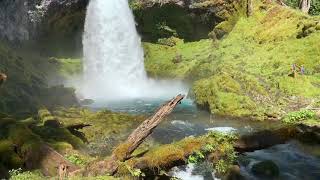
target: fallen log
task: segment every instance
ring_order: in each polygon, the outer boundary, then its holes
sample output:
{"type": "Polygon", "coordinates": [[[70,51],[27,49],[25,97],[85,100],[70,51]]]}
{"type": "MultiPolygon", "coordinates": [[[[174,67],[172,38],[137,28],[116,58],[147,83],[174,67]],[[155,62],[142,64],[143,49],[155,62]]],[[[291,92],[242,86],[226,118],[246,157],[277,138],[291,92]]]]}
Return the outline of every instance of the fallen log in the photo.
{"type": "MultiPolygon", "coordinates": [[[[314,138],[314,133],[320,132],[320,130],[313,127],[308,127],[301,125],[297,125],[282,128],[274,130],[266,130],[257,132],[247,135],[240,136],[234,143],[233,146],[235,150],[240,153],[251,152],[268,148],[276,145],[283,144],[295,139],[303,142],[307,139],[311,139],[318,142],[320,138],[314,138]],[[309,138],[311,134],[312,138],[309,138]]],[[[163,162],[164,164],[158,163],[156,167],[150,164],[146,159],[151,157],[143,156],[140,158],[130,159],[131,162],[128,164],[132,164],[133,168],[140,169],[144,172],[146,172],[152,176],[154,172],[158,172],[161,170],[168,170],[176,166],[184,165],[188,163],[187,159],[194,152],[200,151],[203,146],[211,143],[210,141],[206,142],[202,142],[201,137],[195,138],[191,141],[187,138],[174,143],[179,144],[176,151],[170,151],[166,154],[158,155],[162,158],[168,160],[163,162]],[[184,141],[188,143],[180,143],[184,141]],[[192,147],[192,150],[189,148],[192,147]]],[[[214,162],[220,157],[225,155],[218,150],[208,155],[207,159],[214,162]]],[[[175,145],[173,144],[159,146],[158,148],[166,148],[166,146],[175,145]]],[[[162,149],[160,152],[164,152],[162,149]]],[[[151,154],[145,154],[148,156],[151,154]]]]}
{"type": "Polygon", "coordinates": [[[120,144],[113,152],[110,159],[98,162],[93,164],[87,168],[87,172],[91,175],[104,174],[108,173],[108,174],[112,175],[116,173],[118,169],[118,161],[122,162],[128,160],[131,156],[132,153],[153,131],[162,121],[166,116],[170,114],[173,110],[181,101],[185,96],[180,94],[160,107],[154,114],[154,115],[149,118],[142,123],[139,127],[134,130],[124,143],[120,144]]]}

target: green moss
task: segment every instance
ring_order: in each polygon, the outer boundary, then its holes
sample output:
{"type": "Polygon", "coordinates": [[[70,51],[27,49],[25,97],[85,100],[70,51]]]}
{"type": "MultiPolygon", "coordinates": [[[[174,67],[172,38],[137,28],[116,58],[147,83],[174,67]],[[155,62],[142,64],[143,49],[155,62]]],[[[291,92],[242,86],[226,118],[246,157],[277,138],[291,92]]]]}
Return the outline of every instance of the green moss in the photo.
{"type": "Polygon", "coordinates": [[[206,60],[210,56],[211,42],[210,40],[202,40],[202,41],[190,43],[179,43],[173,47],[163,45],[147,43],[144,43],[145,55],[145,66],[147,71],[150,76],[157,77],[167,77],[184,79],[192,76],[191,70],[196,68],[199,64],[198,61],[206,60]],[[175,63],[174,59],[175,60],[177,56],[181,56],[179,63],[175,63]]]}
{"type": "Polygon", "coordinates": [[[54,117],[66,127],[71,125],[80,124],[90,124],[91,126],[79,130],[82,138],[89,142],[88,146],[91,154],[98,155],[105,155],[110,153],[117,144],[121,141],[125,140],[130,131],[134,129],[145,117],[139,116],[134,116],[123,113],[117,113],[106,110],[105,111],[93,112],[89,110],[85,109],[77,108],[70,108],[66,109],[64,108],[60,108],[53,112],[54,117]]]}
{"type": "Polygon", "coordinates": [[[197,42],[180,44],[172,47],[149,44],[145,44],[146,54],[146,68],[150,75],[157,77],[177,77],[194,81],[193,88],[193,96],[198,104],[208,109],[213,113],[241,117],[248,116],[257,119],[266,119],[270,111],[280,117],[283,111],[291,111],[291,105],[301,103],[295,100],[287,100],[293,96],[297,96],[307,102],[319,96],[320,70],[320,48],[318,44],[320,33],[315,29],[320,18],[307,16],[303,13],[276,5],[265,5],[257,1],[255,5],[255,12],[251,18],[243,17],[240,13],[234,20],[234,27],[223,23],[217,27],[226,25],[226,28],[232,29],[226,37],[219,41],[212,42],[205,40],[197,42]],[[296,78],[292,78],[290,67],[294,63],[300,66],[304,65],[306,72],[304,76],[298,74],[296,78]],[[171,61],[177,54],[182,57],[178,64],[171,61]],[[300,33],[308,30],[311,29],[307,36],[299,37],[300,33]]]}
{"type": "Polygon", "coordinates": [[[288,123],[298,123],[305,122],[309,123],[314,122],[312,121],[316,119],[316,113],[314,111],[308,110],[299,110],[301,111],[292,112],[288,113],[282,120],[283,122],[288,123]]]}
{"type": "Polygon", "coordinates": [[[57,64],[57,66],[59,74],[60,75],[65,79],[76,76],[81,74],[83,70],[82,64],[82,60],[80,59],[62,58],[50,58],[50,62],[56,64],[57,64]]]}
{"type": "MultiPolygon", "coordinates": [[[[197,154],[202,156],[197,162],[203,161],[212,153],[216,153],[219,155],[211,162],[214,169],[217,161],[218,162],[219,160],[224,161],[224,170],[228,169],[235,159],[235,153],[233,148],[233,144],[236,137],[233,135],[229,135],[221,133],[215,132],[211,132],[206,135],[198,137],[189,137],[173,143],[159,146],[153,147],[146,153],[141,157],[131,159],[127,161],[127,165],[133,168],[137,166],[141,163],[145,165],[147,169],[153,169],[156,173],[171,167],[176,163],[187,162],[195,158],[197,154]]],[[[125,174],[125,171],[121,172],[125,174]]]]}

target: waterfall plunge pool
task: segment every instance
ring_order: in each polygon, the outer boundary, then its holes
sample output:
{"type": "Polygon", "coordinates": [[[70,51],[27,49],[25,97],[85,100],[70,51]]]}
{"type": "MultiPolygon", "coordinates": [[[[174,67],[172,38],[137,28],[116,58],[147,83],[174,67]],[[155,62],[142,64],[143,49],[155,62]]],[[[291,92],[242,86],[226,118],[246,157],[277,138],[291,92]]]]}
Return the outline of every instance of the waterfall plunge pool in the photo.
{"type": "MultiPolygon", "coordinates": [[[[208,132],[208,130],[215,130],[227,132],[234,131],[240,134],[246,134],[266,129],[281,127],[282,123],[272,122],[264,122],[226,118],[218,117],[198,108],[191,99],[185,99],[154,131],[151,136],[158,143],[165,144],[180,140],[185,137],[202,135],[208,132]]],[[[279,179],[291,179],[295,180],[302,179],[320,179],[320,146],[303,144],[296,141],[291,141],[290,143],[275,146],[267,149],[247,153],[240,155],[239,162],[241,175],[247,179],[261,179],[261,177],[257,177],[251,172],[252,164],[266,160],[271,160],[276,163],[280,170],[279,179]]],[[[97,101],[89,107],[92,109],[99,110],[107,109],[119,112],[124,112],[132,114],[137,114],[150,115],[162,104],[169,99],[132,99],[134,100],[108,102],[106,101],[97,101]]],[[[197,179],[206,180],[215,179],[214,175],[206,173],[200,168],[189,165],[173,168],[168,174],[175,176],[184,180],[197,179]]]]}

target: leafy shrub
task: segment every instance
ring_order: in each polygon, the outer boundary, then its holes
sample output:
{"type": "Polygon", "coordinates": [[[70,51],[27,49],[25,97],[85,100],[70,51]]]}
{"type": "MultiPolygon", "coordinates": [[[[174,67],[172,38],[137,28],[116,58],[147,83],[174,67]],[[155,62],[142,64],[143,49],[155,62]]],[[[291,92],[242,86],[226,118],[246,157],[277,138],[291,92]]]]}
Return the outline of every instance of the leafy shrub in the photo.
{"type": "Polygon", "coordinates": [[[198,163],[204,160],[205,156],[201,151],[198,151],[194,153],[190,156],[189,155],[188,162],[189,163],[198,163]]]}
{"type": "Polygon", "coordinates": [[[132,168],[128,165],[126,163],[126,167],[130,173],[133,177],[145,177],[145,175],[140,169],[132,168]]]}
{"type": "Polygon", "coordinates": [[[291,112],[286,115],[283,119],[283,122],[288,123],[296,123],[300,121],[311,119],[315,118],[316,113],[310,110],[300,110],[302,111],[291,112]]]}
{"type": "MultiPolygon", "coordinates": [[[[320,15],[320,1],[318,0],[314,0],[312,1],[311,2],[311,7],[309,11],[309,14],[312,15],[320,15]]],[[[291,7],[294,8],[299,8],[299,4],[300,0],[286,0],[286,4],[291,7]]]]}

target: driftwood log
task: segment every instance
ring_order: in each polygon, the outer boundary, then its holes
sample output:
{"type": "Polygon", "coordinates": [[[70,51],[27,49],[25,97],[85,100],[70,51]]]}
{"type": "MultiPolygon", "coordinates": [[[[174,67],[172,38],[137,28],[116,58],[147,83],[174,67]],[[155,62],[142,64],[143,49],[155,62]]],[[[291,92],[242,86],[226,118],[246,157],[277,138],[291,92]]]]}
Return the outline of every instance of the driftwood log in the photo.
{"type": "Polygon", "coordinates": [[[95,163],[87,168],[87,172],[91,175],[103,174],[107,173],[112,175],[116,173],[118,169],[118,161],[122,162],[129,159],[132,153],[153,131],[163,120],[166,116],[170,114],[173,110],[181,101],[185,96],[183,95],[179,95],[174,98],[163,105],[155,112],[155,114],[143,122],[138,128],[133,131],[126,141],[118,146],[113,152],[109,160],[102,161],[95,163]]]}

